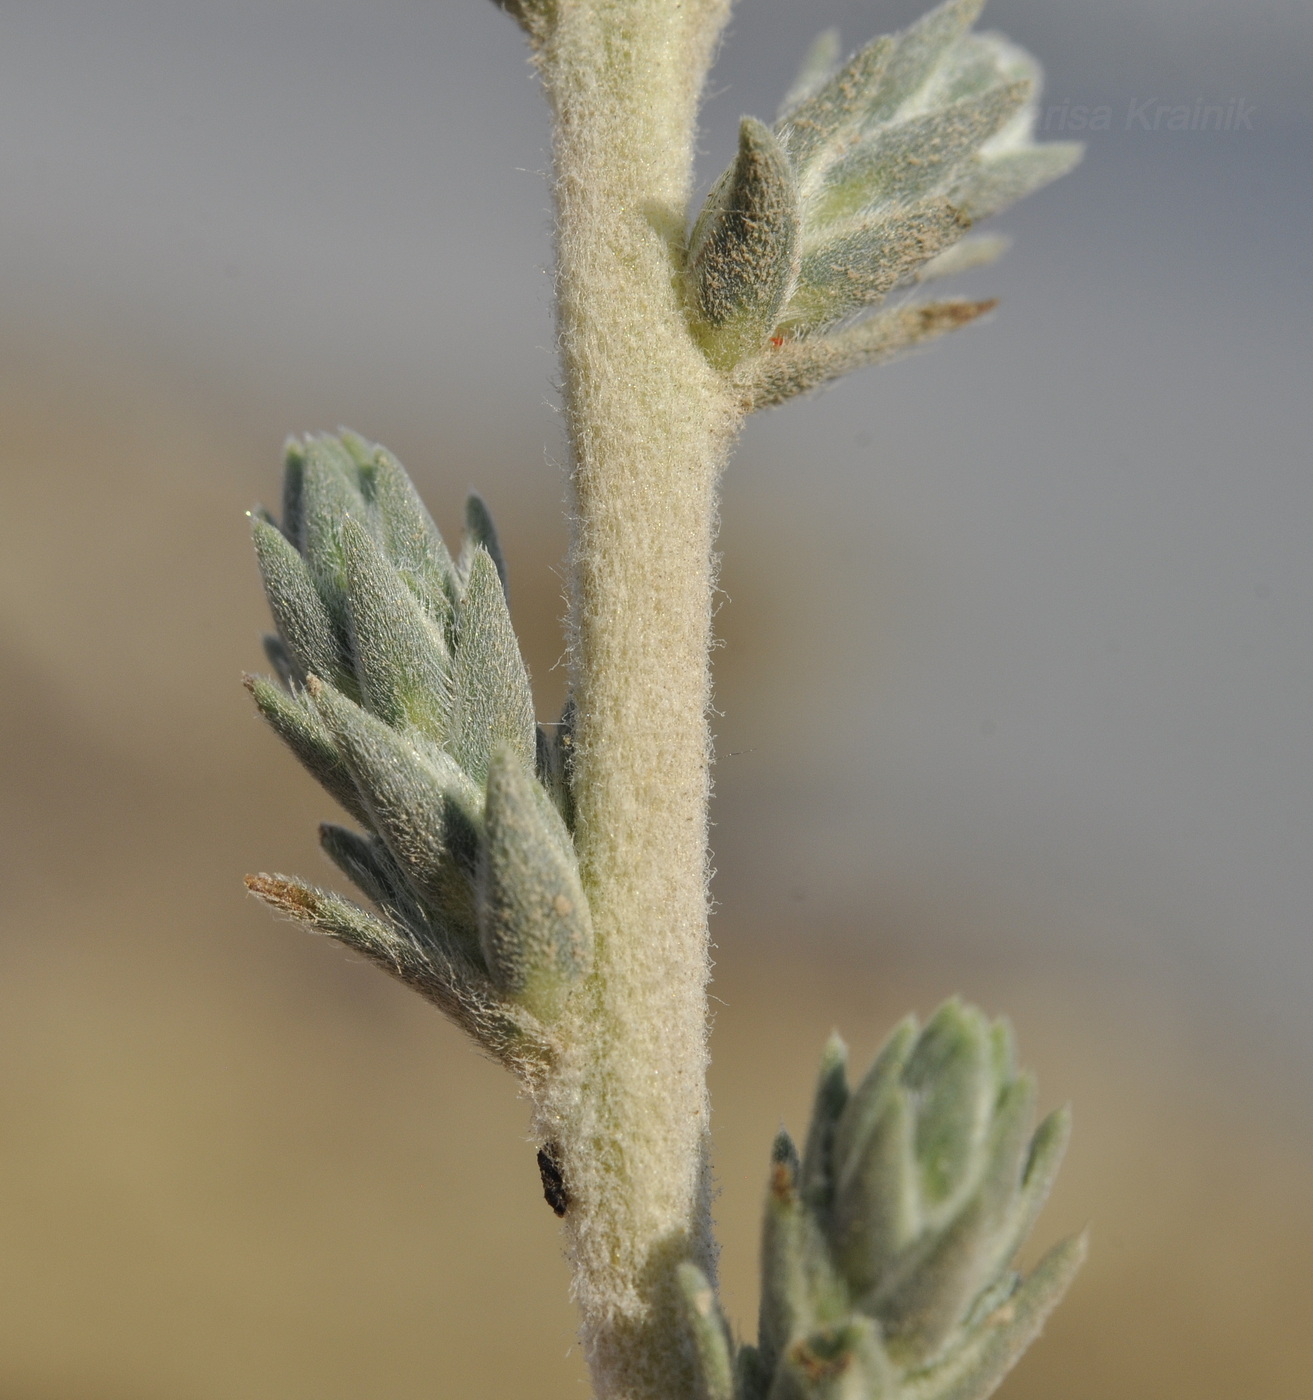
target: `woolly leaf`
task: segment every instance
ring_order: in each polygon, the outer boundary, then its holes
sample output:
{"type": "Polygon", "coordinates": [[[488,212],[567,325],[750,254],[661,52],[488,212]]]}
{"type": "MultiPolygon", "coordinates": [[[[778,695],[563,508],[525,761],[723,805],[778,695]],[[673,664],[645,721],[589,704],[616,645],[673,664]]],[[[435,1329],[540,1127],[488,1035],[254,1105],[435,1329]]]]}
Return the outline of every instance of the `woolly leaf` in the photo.
{"type": "Polygon", "coordinates": [[[478,857],[479,793],[447,754],[404,737],[326,685],[312,682],[311,697],[351,772],[374,827],[382,837],[415,893],[478,963],[482,961],[478,951],[474,883],[478,857]]]}
{"type": "Polygon", "coordinates": [[[734,1400],[734,1379],[728,1330],[711,1285],[703,1272],[690,1262],[683,1262],[677,1268],[676,1277],[685,1325],[692,1343],[696,1377],[693,1400],[734,1400]]]}
{"type": "Polygon", "coordinates": [[[799,1190],[797,1154],[787,1134],[780,1133],[775,1144],[763,1226],[761,1269],[761,1291],[758,1344],[762,1363],[768,1373],[774,1371],[780,1355],[794,1338],[817,1326],[833,1322],[847,1315],[849,1304],[846,1291],[831,1266],[823,1237],[799,1190]]]}
{"type": "Polygon", "coordinates": [[[918,1030],[915,1018],[909,1016],[895,1029],[860,1083],[852,1092],[836,1126],[834,1146],[834,1155],[837,1183],[841,1187],[859,1167],[861,1154],[870,1135],[885,1109],[889,1095],[898,1083],[918,1030]]]}
{"type": "Polygon", "coordinates": [[[357,790],[349,768],[337,749],[331,735],[316,713],[300,695],[291,695],[264,678],[247,675],[243,681],[265,720],[320,785],[350,813],[366,824],[370,821],[368,811],[357,790]]]}
{"type": "Polygon", "coordinates": [[[1048,1115],[1037,1128],[1030,1143],[1020,1189],[1019,1207],[1014,1229],[1014,1238],[1018,1246],[1029,1232],[1050,1192],[1070,1139],[1071,1127],[1071,1112],[1064,1107],[1048,1115]]]}
{"type": "Polygon", "coordinates": [[[383,912],[411,928],[422,928],[427,920],[407,885],[405,877],[384,844],[376,836],[365,836],[338,825],[326,823],[319,827],[320,846],[337,867],[383,912]]]}
{"type": "Polygon", "coordinates": [[[1003,255],[1011,245],[1011,237],[999,234],[987,234],[966,237],[937,254],[916,271],[915,280],[921,283],[937,280],[991,264],[1003,255]]]}
{"type": "Polygon", "coordinates": [[[378,540],[386,555],[420,603],[429,619],[449,635],[453,622],[457,590],[455,566],[436,526],[401,464],[383,447],[373,447],[361,476],[370,502],[376,511],[378,540]]]}
{"type": "Polygon", "coordinates": [[[842,55],[841,38],[838,28],[829,28],[817,34],[805,54],[797,73],[780,106],[777,116],[779,122],[786,120],[793,110],[815,95],[836,70],[842,55]]]}
{"type": "Polygon", "coordinates": [[[987,1317],[964,1343],[937,1366],[908,1380],[899,1393],[899,1400],[986,1400],[1041,1330],[1046,1319],[1065,1293],[1086,1255],[1086,1239],[1082,1236],[1067,1240],[1049,1251],[1019,1288],[987,1317]]]}
{"type": "Polygon", "coordinates": [[[967,33],[944,54],[921,96],[921,104],[938,106],[979,95],[1003,82],[1027,81],[1037,93],[1043,75],[1040,66],[1033,56],[997,32],[967,33]]]}
{"type": "Polygon", "coordinates": [[[971,1182],[971,1174],[989,1128],[996,1093],[986,1024],[981,1013],[952,999],[938,1010],[918,1039],[901,1077],[917,1103],[915,1150],[920,1167],[923,1198],[928,1208],[950,1205],[971,1182]]]}
{"type": "Polygon", "coordinates": [[[342,650],[334,624],[317,591],[303,560],[281,531],[259,518],[254,518],[252,526],[253,539],[268,602],[280,636],[286,645],[298,681],[304,683],[306,675],[313,672],[335,683],[351,685],[348,660],[342,650]]]}
{"type": "Polygon", "coordinates": [[[756,1345],[744,1344],[739,1346],[734,1358],[734,1400],[767,1400],[771,1376],[756,1345]]]}
{"type": "Polygon", "coordinates": [[[479,926],[484,959],[496,984],[546,1020],[554,1017],[567,990],[588,973],[592,958],[592,924],[569,834],[545,790],[505,747],[495,749],[489,765],[479,879],[479,926]]]}
{"type": "Polygon", "coordinates": [[[459,984],[448,966],[434,960],[408,936],[340,896],[286,876],[264,874],[246,877],[247,888],[268,904],[311,928],[356,950],[367,959],[447,1009],[461,1012],[459,984]]]}
{"type": "Polygon", "coordinates": [[[905,208],[947,185],[973,153],[1018,111],[1032,91],[1029,83],[1021,82],[1001,86],[882,129],[832,166],[807,209],[807,226],[816,227],[853,217],[884,203],[905,208]]]}
{"type": "MultiPolygon", "coordinates": [[[[302,552],[309,573],[338,634],[345,637],[347,628],[346,605],[347,577],[341,542],[341,523],[349,517],[367,518],[367,507],[356,485],[358,474],[345,451],[335,439],[320,437],[305,445],[301,493],[303,545],[302,552]]],[[[331,674],[320,679],[333,680],[331,674]]]]}
{"type": "Polygon", "coordinates": [[[797,1188],[810,1209],[820,1212],[827,1211],[832,1202],[835,1184],[834,1140],[837,1124],[848,1101],[847,1069],[847,1048],[837,1033],[831,1035],[822,1055],[821,1067],[815,1092],[812,1115],[797,1188]]]}
{"type": "Polygon", "coordinates": [[[896,41],[887,35],[876,38],[855,54],[839,71],[822,83],[815,92],[787,114],[777,126],[776,133],[793,164],[800,187],[806,189],[812,172],[824,165],[828,157],[843,150],[868,117],[874,93],[879,89],[896,41]]]}
{"type": "Polygon", "coordinates": [[[882,1348],[877,1327],[867,1318],[852,1318],[841,1324],[818,1329],[794,1341],[785,1351],[769,1395],[771,1400],[891,1400],[898,1394],[896,1376],[882,1348]]]}
{"type": "Polygon", "coordinates": [[[533,771],[536,744],[532,700],[529,683],[494,562],[485,549],[478,545],[473,553],[468,582],[459,615],[458,644],[452,668],[453,710],[448,748],[462,768],[479,782],[486,777],[491,749],[505,743],[526,770],[533,771]]]}
{"type": "Polygon", "coordinates": [[[817,338],[791,341],[742,366],[735,378],[747,410],[775,406],[796,395],[815,389],[858,368],[890,361],[946,333],[970,323],[998,305],[994,300],[973,302],[959,300],[902,307],[882,313],[841,332],[817,338]]]}
{"type": "Polygon", "coordinates": [[[905,1090],[896,1085],[882,1097],[883,1111],[843,1179],[834,1211],[833,1236],[836,1254],[844,1275],[855,1292],[864,1296],[881,1287],[924,1228],[914,1143],[915,1119],[905,1090]]]}
{"type": "Polygon", "coordinates": [[[264,652],[284,688],[290,692],[297,685],[301,683],[298,679],[298,668],[292,657],[291,652],[281,638],[275,634],[264,634],[261,639],[264,652]]]}
{"type": "Polygon", "coordinates": [[[888,120],[902,107],[914,99],[977,19],[984,5],[984,0],[947,0],[896,36],[875,100],[869,108],[868,121],[875,122],[888,120]]]}
{"type": "Polygon", "coordinates": [[[992,156],[981,155],[951,194],[951,198],[969,219],[978,220],[998,212],[1070,171],[1083,157],[1084,145],[1072,142],[1053,142],[1011,150],[992,156]]]}
{"type": "Polygon", "coordinates": [[[493,1055],[529,1078],[535,1074],[548,1050],[540,1027],[523,1010],[498,1004],[478,970],[460,956],[421,946],[404,930],[386,925],[346,899],[285,876],[264,874],[246,877],[246,886],[263,901],[314,930],[345,943],[437,1005],[493,1055]]]}
{"type": "Polygon", "coordinates": [[[1000,1234],[985,1197],[976,1197],[943,1232],[925,1237],[926,1246],[905,1263],[901,1275],[887,1281],[869,1309],[880,1319],[892,1350],[903,1364],[919,1367],[937,1360],[960,1335],[964,1322],[977,1311],[976,1302],[996,1280],[1009,1280],[1008,1266],[1015,1248],[1011,1233],[1000,1234]]]}
{"type": "Polygon", "coordinates": [[[1015,1077],[998,1092],[989,1128],[988,1157],[978,1190],[992,1223],[998,1224],[1016,1197],[1022,1183],[1034,1117],[1037,1092],[1033,1075],[1024,1073],[1015,1077]]]}
{"type": "Polygon", "coordinates": [[[958,210],[947,202],[936,198],[910,209],[865,223],[844,226],[841,231],[809,248],[803,258],[796,291],[787,309],[780,329],[788,336],[804,336],[830,325],[880,301],[893,288],[910,277],[916,268],[961,236],[966,226],[958,210]]]}
{"type": "Polygon", "coordinates": [[[356,520],[342,521],[340,538],[346,588],[346,612],[361,701],[376,716],[395,728],[411,726],[440,744],[446,732],[451,706],[446,645],[441,629],[431,620],[372,537],[356,520]]]}
{"type": "Polygon", "coordinates": [[[763,346],[790,295],[797,273],[799,206],[789,159],[768,127],[747,116],[741,122],[739,149],[735,162],[714,187],[691,234],[688,256],[688,273],[697,315],[699,338],[710,361],[725,370],[763,346]]]}
{"type": "MultiPolygon", "coordinates": [[[[492,559],[506,599],[509,605],[509,588],[507,567],[492,517],[484,500],[476,493],[471,492],[468,496],[465,505],[466,541],[463,554],[468,551],[467,559],[472,563],[472,551],[477,547],[482,547],[492,559]]],[[[470,562],[466,562],[464,571],[467,575],[470,562]]]]}
{"type": "Polygon", "coordinates": [[[294,439],[289,439],[285,446],[282,491],[282,516],[281,527],[289,542],[299,551],[304,550],[304,503],[303,499],[305,458],[304,447],[294,439]]]}

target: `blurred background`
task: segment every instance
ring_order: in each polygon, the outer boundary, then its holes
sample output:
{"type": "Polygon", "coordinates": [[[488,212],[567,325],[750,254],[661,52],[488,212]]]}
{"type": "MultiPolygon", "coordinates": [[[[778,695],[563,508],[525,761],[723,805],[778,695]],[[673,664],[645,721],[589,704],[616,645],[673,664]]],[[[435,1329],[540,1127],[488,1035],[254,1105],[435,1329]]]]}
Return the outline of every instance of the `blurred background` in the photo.
{"type": "MultiPolygon", "coordinates": [[[[512,1084],[415,997],[246,900],[239,877],[260,868],[328,878],[313,832],[331,808],[251,714],[238,674],[260,666],[265,613],[242,512],[276,496],[282,436],[344,423],[393,447],[450,533],[472,484],[496,510],[511,561],[516,611],[544,717],[560,705],[564,451],[555,407],[546,118],[515,27],[484,0],[8,0],[0,9],[0,785],[0,1400],[336,1400],[586,1395],[559,1249],[512,1084]]],[[[1093,1258],[1047,1333],[1000,1393],[1010,1400],[1298,1400],[1313,1374],[1313,743],[1313,499],[1309,394],[1313,12],[1299,0],[995,0],[987,17],[1047,63],[1046,134],[1089,138],[1085,166],[1002,219],[1017,246],[953,291],[1003,297],[998,315],[922,356],[753,421],[725,481],[717,729],[714,1093],[726,1297],[739,1329],[753,1330],[757,1213],[772,1133],[803,1127],[816,1055],[834,1025],[864,1063],[896,1019],[956,991],[1013,1018],[1047,1105],[1075,1102],[1077,1137],[1038,1241],[1090,1224],[1093,1258]]],[[[810,35],[835,22],[849,45],[915,17],[914,0],[740,0],[705,111],[702,184],[728,161],[740,112],[770,115],[810,35]]]]}

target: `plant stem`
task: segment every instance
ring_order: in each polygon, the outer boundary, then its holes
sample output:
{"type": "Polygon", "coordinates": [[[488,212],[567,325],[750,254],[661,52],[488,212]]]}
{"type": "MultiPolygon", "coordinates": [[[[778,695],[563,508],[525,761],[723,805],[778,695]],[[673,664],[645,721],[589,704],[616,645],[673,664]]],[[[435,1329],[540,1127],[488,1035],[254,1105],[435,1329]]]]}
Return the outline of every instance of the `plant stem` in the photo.
{"type": "Polygon", "coordinates": [[[557,1148],[570,1200],[566,1221],[583,1334],[598,1400],[670,1400],[691,1390],[675,1309],[674,1268],[690,1258],[712,1275],[706,1071],[708,674],[717,478],[739,418],[734,400],[688,334],[677,277],[682,260],[697,101],[729,0],[559,0],[537,58],[556,116],[559,314],[575,505],[571,613],[573,688],[577,711],[574,775],[578,846],[597,939],[596,969],[564,1034],[560,1066],[539,1097],[540,1124],[557,1148]]]}

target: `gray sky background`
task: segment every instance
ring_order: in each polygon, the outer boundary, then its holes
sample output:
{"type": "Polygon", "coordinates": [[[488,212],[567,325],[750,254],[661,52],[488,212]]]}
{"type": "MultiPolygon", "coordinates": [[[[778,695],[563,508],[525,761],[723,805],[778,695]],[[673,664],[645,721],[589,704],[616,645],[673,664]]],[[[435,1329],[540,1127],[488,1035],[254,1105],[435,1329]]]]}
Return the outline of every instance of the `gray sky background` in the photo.
{"type": "MultiPolygon", "coordinates": [[[[1006,261],[961,287],[1004,297],[996,320],[921,358],[753,422],[728,478],[718,852],[721,898],[741,911],[794,909],[804,934],[863,926],[1000,958],[1052,952],[1186,982],[1264,1057],[1313,1071],[1306,1009],[1313,997],[1313,502],[1309,392],[1313,10],[1296,0],[1068,3],[997,0],[986,19],[1038,53],[1049,69],[1050,134],[1077,103],[1111,111],[1079,172],[1003,218],[1018,242],[1006,261]],[[1130,112],[1197,103],[1243,104],[1244,130],[1154,132],[1130,112]]],[[[492,496],[531,511],[559,500],[561,446],[553,409],[545,116],[515,29],[484,1],[46,3],[0,9],[0,311],[9,322],[152,363],[186,395],[233,403],[241,435],[266,434],[271,464],[283,430],[347,422],[415,457],[440,442],[444,459],[420,473],[428,490],[463,491],[475,469],[492,496]]],[[[822,24],[839,23],[850,45],[913,17],[919,6],[743,0],[706,111],[704,182],[728,157],[739,112],[770,113],[802,45],[822,24]]]]}

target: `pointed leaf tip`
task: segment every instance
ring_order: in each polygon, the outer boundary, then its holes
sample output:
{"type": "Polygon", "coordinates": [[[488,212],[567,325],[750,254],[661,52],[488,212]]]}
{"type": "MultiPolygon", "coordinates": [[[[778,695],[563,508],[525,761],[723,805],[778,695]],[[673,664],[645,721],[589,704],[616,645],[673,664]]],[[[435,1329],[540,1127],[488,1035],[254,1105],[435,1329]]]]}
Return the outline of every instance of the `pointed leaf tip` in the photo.
{"type": "Polygon", "coordinates": [[[741,123],[737,158],[710,193],[689,239],[688,272],[700,338],[707,356],[718,368],[728,369],[764,345],[792,292],[797,277],[800,228],[799,204],[790,161],[771,130],[755,118],[745,117],[741,123]]]}
{"type": "Polygon", "coordinates": [[[676,1277],[683,1307],[685,1324],[693,1343],[696,1377],[695,1400],[733,1400],[734,1392],[733,1365],[728,1330],[711,1284],[702,1270],[686,1260],[677,1267],[676,1277]]]}
{"type": "Polygon", "coordinates": [[[491,513],[484,499],[476,492],[470,492],[465,503],[465,517],[467,538],[471,546],[480,545],[486,550],[494,564],[508,603],[509,599],[508,569],[491,513]]]}

